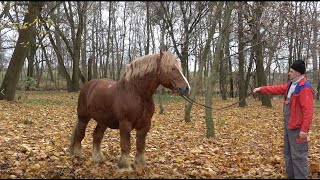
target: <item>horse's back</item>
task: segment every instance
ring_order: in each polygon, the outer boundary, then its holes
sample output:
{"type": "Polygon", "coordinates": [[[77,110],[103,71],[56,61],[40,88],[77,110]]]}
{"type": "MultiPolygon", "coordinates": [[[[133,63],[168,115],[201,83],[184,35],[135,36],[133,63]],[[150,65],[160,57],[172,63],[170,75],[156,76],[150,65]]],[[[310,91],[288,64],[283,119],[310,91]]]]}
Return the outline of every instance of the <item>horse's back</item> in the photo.
{"type": "Polygon", "coordinates": [[[93,89],[97,86],[103,87],[101,86],[107,86],[112,85],[116,83],[117,82],[110,79],[93,79],[91,80],[86,82],[82,87],[80,91],[80,93],[88,93],[88,91],[92,91],[92,89],[93,89]]]}

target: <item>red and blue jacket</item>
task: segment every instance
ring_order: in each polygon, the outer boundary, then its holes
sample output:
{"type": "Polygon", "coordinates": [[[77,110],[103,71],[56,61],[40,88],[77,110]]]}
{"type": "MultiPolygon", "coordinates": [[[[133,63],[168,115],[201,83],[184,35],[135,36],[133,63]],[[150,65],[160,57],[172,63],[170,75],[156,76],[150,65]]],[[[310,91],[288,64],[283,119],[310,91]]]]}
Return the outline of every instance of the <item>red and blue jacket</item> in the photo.
{"type": "MultiPolygon", "coordinates": [[[[304,76],[299,82],[291,96],[290,113],[289,121],[288,124],[288,128],[290,129],[294,129],[301,128],[301,131],[306,132],[308,132],[310,128],[313,117],[314,109],[313,111],[314,97],[314,91],[312,86],[309,81],[308,82],[304,76]]],[[[264,94],[275,95],[285,95],[285,97],[284,101],[285,103],[287,98],[286,96],[291,85],[293,83],[291,82],[288,83],[280,85],[266,86],[262,86],[260,90],[260,92],[264,94]]]]}

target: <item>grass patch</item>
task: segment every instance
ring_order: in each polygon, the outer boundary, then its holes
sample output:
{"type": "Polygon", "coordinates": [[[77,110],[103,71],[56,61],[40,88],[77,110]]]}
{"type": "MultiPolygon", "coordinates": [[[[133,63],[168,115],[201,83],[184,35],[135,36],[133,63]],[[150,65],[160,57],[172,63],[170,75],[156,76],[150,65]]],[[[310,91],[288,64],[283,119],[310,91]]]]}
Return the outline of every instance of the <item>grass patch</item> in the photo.
{"type": "MultiPolygon", "coordinates": [[[[65,105],[76,106],[78,101],[79,92],[70,93],[66,92],[54,91],[18,91],[16,95],[16,100],[19,102],[27,104],[44,106],[49,105],[65,105]]],[[[180,102],[184,100],[183,98],[177,95],[173,94],[166,93],[162,95],[158,94],[154,94],[153,96],[154,100],[155,103],[159,103],[159,99],[161,99],[163,103],[164,102],[180,102]]]]}
{"type": "Polygon", "coordinates": [[[164,102],[178,102],[183,100],[183,98],[177,95],[169,94],[159,95],[161,94],[154,94],[153,96],[155,103],[158,103],[160,99],[164,102]]]}
{"type": "Polygon", "coordinates": [[[62,105],[75,106],[77,105],[78,93],[71,93],[55,91],[18,91],[18,92],[15,97],[16,101],[27,104],[34,105],[44,106],[49,105],[62,105]]]}
{"type": "Polygon", "coordinates": [[[64,101],[49,99],[26,99],[28,100],[23,100],[23,104],[24,103],[35,105],[43,105],[41,106],[50,105],[62,105],[66,103],[64,101]]]}
{"type": "Polygon", "coordinates": [[[216,120],[216,124],[221,125],[219,126],[224,126],[225,124],[225,119],[220,117],[216,120]]]}

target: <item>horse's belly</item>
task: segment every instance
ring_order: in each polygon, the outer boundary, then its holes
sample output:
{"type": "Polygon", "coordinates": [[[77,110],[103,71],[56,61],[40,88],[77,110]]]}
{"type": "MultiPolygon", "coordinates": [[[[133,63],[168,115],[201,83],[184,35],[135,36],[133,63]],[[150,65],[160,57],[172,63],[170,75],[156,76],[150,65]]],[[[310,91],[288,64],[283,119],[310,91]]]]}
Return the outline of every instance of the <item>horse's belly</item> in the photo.
{"type": "Polygon", "coordinates": [[[109,114],[102,111],[95,111],[97,112],[93,112],[92,115],[93,119],[95,119],[96,120],[98,124],[102,124],[112,129],[118,129],[119,127],[119,123],[116,118],[115,118],[113,114],[109,113],[109,114]]]}
{"type": "Polygon", "coordinates": [[[119,129],[119,122],[113,117],[114,118],[110,118],[106,119],[107,126],[112,129],[119,129]]]}

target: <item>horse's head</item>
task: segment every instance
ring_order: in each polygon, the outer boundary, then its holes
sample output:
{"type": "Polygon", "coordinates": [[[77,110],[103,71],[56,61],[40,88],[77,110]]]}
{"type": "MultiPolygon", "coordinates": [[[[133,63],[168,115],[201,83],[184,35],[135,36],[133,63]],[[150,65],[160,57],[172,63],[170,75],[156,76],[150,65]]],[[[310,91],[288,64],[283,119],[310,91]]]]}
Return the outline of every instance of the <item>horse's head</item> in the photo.
{"type": "Polygon", "coordinates": [[[166,51],[165,52],[161,51],[160,52],[160,65],[158,73],[158,77],[160,84],[169,89],[175,92],[179,93],[179,95],[184,95],[190,93],[190,86],[185,76],[183,75],[180,61],[179,61],[175,55],[170,52],[166,51]]]}

